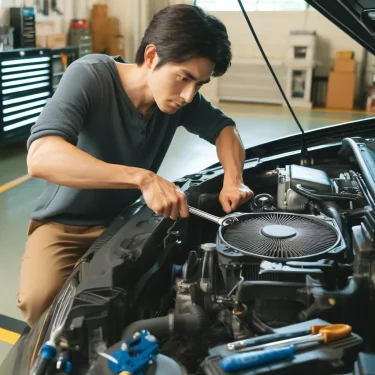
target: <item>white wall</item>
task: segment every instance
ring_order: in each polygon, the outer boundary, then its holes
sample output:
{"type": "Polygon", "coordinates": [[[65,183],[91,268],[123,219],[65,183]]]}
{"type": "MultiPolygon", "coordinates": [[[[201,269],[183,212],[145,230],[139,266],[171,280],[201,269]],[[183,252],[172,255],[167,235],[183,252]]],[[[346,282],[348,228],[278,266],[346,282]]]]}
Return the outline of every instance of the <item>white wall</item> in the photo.
{"type": "MultiPolygon", "coordinates": [[[[98,2],[98,0],[57,0],[57,7],[63,14],[61,17],[50,9],[48,17],[38,13],[36,15],[36,21],[41,22],[47,20],[54,20],[56,24],[55,32],[58,33],[68,31],[70,20],[74,18],[82,18],[86,19],[90,17],[91,9],[93,4],[98,2]]],[[[0,0],[0,23],[4,23],[8,24],[9,20],[9,13],[7,8],[12,7],[19,7],[23,4],[32,7],[36,4],[34,0],[0,0]]],[[[121,2],[125,0],[117,0],[121,2]]],[[[43,4],[41,0],[39,4],[43,4]]]]}
{"type": "MultiPolygon", "coordinates": [[[[291,12],[258,12],[248,12],[249,17],[267,55],[271,59],[281,59],[285,58],[288,37],[290,31],[301,28],[305,25],[307,29],[317,30],[317,59],[320,65],[316,68],[315,75],[327,75],[331,69],[336,50],[351,50],[355,51],[356,69],[358,75],[363,52],[363,48],[332,23],[325,18],[316,11],[308,11],[306,16],[304,12],[299,11],[291,12]]],[[[147,23],[147,12],[158,7],[158,5],[185,1],[165,0],[107,0],[111,16],[119,18],[121,27],[121,31],[125,38],[125,59],[133,62],[136,49],[147,23]]],[[[234,59],[260,58],[261,56],[241,11],[231,12],[210,12],[223,21],[227,28],[232,45],[234,59]]],[[[93,3],[99,0],[58,0],[61,8],[64,12],[62,31],[66,31],[70,20],[73,16],[80,17],[88,17],[93,3]]],[[[217,79],[213,79],[212,83],[202,89],[203,93],[210,99],[215,101],[217,79]]],[[[23,0],[0,0],[2,7],[19,5],[23,0]]],[[[32,5],[34,0],[26,0],[27,4],[32,5]]],[[[38,14],[38,19],[42,20],[42,16],[38,14]]]]}
{"type": "Polygon", "coordinates": [[[140,32],[140,25],[141,21],[140,18],[141,16],[136,1],[132,0],[109,0],[107,1],[109,8],[109,15],[112,17],[117,17],[120,21],[121,34],[123,34],[125,39],[125,54],[124,59],[130,61],[134,61],[134,54],[137,46],[140,42],[139,36],[140,32]],[[135,31],[139,30],[139,32],[135,31]]]}
{"type": "Polygon", "coordinates": [[[125,40],[125,59],[129,61],[134,61],[136,51],[141,41],[143,34],[151,19],[153,14],[166,6],[181,3],[192,4],[194,0],[106,0],[109,7],[110,16],[117,17],[120,21],[121,32],[124,36],[125,40]]]}
{"type": "MultiPolygon", "coordinates": [[[[138,5],[139,0],[107,0],[111,16],[119,18],[121,25],[121,33],[124,35],[126,48],[124,57],[130,61],[133,60],[136,47],[140,41],[139,36],[144,30],[141,30],[141,17],[142,19],[141,9],[138,5]],[[138,28],[139,32],[135,33],[138,28]]],[[[62,17],[51,11],[48,17],[37,13],[36,18],[37,23],[47,20],[53,20],[56,22],[55,33],[68,32],[70,20],[74,18],[82,18],[86,19],[90,18],[91,12],[92,4],[100,2],[99,0],[58,0],[58,7],[63,13],[62,17]]],[[[26,6],[34,6],[34,0],[4,0],[0,0],[0,23],[9,24],[9,12],[7,8],[14,7],[18,7],[22,5],[24,1],[26,6]]],[[[143,0],[144,5],[148,3],[148,0],[143,0]]]]}
{"type": "MultiPolygon", "coordinates": [[[[250,20],[266,53],[270,59],[281,59],[285,57],[288,38],[290,31],[303,28],[305,19],[305,13],[300,11],[282,12],[258,12],[247,12],[250,20]]],[[[360,62],[363,48],[332,23],[316,11],[308,11],[306,19],[306,29],[317,31],[317,58],[322,64],[317,70],[317,74],[327,74],[331,67],[332,60],[337,50],[354,50],[356,61],[360,62]]],[[[258,58],[262,56],[253,38],[243,15],[241,12],[214,12],[213,14],[223,21],[227,28],[229,36],[233,46],[233,54],[235,58],[258,58]]]]}
{"type": "MultiPolygon", "coordinates": [[[[306,29],[312,30],[316,30],[317,40],[316,58],[319,64],[315,71],[315,75],[327,75],[332,68],[332,64],[336,51],[341,50],[352,50],[355,54],[357,76],[359,79],[360,67],[364,48],[351,38],[335,25],[316,11],[308,11],[305,21],[305,12],[298,11],[282,12],[247,12],[253,26],[267,56],[271,59],[285,59],[288,37],[291,30],[303,28],[306,21],[306,29]]],[[[261,58],[261,54],[253,38],[242,12],[210,12],[216,16],[226,25],[230,39],[232,43],[233,58],[238,59],[242,59],[261,58]]],[[[204,93],[214,99],[215,87],[206,87],[204,93]]]]}
{"type": "MultiPolygon", "coordinates": [[[[302,28],[305,22],[305,13],[300,11],[290,12],[258,12],[248,12],[249,17],[267,54],[270,59],[281,59],[285,57],[288,35],[291,30],[302,28]]],[[[317,69],[316,75],[327,74],[331,67],[332,60],[337,50],[348,49],[355,51],[355,60],[360,63],[362,55],[362,47],[348,36],[332,23],[326,19],[316,11],[308,11],[306,19],[306,28],[317,30],[317,58],[321,64],[317,69]]],[[[144,14],[149,6],[152,10],[156,5],[150,6],[157,0],[106,0],[111,15],[120,19],[122,32],[129,43],[125,56],[128,60],[133,60],[136,47],[135,43],[139,42],[140,37],[136,34],[137,29],[141,36],[145,29],[144,14]],[[144,4],[138,8],[137,3],[144,4]]],[[[244,18],[240,10],[231,12],[210,12],[223,21],[227,28],[232,44],[234,59],[247,58],[257,58],[261,56],[244,18]]],[[[90,16],[91,6],[100,0],[58,0],[59,7],[64,13],[64,28],[66,29],[72,16],[86,18],[90,16]]],[[[31,7],[35,0],[0,0],[1,9],[13,6],[19,6],[24,1],[31,7]]],[[[38,13],[37,19],[42,21],[44,16],[38,13]]],[[[158,0],[160,4],[169,2],[166,0],[158,0]]],[[[53,13],[50,17],[59,19],[53,13]]]]}

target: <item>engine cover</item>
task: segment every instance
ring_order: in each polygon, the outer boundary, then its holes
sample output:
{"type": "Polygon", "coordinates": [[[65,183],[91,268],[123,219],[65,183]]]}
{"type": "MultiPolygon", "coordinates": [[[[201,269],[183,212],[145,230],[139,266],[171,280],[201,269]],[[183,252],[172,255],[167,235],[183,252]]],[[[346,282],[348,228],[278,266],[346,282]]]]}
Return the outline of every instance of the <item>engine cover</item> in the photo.
{"type": "Polygon", "coordinates": [[[332,184],[326,172],[319,170],[302,166],[294,165],[289,165],[284,168],[277,168],[278,178],[277,203],[278,209],[289,212],[300,213],[305,211],[305,206],[307,199],[294,191],[293,187],[299,184],[304,188],[321,193],[332,192],[332,184]]]}

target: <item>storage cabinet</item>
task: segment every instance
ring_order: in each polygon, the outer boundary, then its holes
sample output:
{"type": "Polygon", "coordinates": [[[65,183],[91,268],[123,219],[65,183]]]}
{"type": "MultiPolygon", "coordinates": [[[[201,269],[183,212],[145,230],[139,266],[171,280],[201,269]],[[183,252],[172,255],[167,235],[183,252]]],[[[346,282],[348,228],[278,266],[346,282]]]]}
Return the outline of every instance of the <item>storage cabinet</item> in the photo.
{"type": "Polygon", "coordinates": [[[54,93],[67,67],[78,58],[78,49],[75,47],[64,47],[66,48],[46,49],[39,49],[35,48],[14,50],[0,52],[0,147],[20,140],[25,139],[29,136],[31,127],[35,122],[48,100],[54,93]]]}
{"type": "Polygon", "coordinates": [[[21,7],[19,8],[10,8],[10,24],[14,29],[14,48],[32,48],[36,46],[36,41],[35,18],[35,12],[33,7],[21,7]]]}
{"type": "Polygon", "coordinates": [[[46,103],[48,98],[52,96],[51,77],[51,51],[48,49],[32,49],[13,50],[0,52],[0,146],[23,139],[29,135],[31,126],[34,124],[46,103]]]}
{"type": "Polygon", "coordinates": [[[66,47],[64,48],[59,48],[51,49],[52,61],[52,92],[55,92],[60,81],[64,73],[68,66],[78,58],[78,47],[66,47]]]}

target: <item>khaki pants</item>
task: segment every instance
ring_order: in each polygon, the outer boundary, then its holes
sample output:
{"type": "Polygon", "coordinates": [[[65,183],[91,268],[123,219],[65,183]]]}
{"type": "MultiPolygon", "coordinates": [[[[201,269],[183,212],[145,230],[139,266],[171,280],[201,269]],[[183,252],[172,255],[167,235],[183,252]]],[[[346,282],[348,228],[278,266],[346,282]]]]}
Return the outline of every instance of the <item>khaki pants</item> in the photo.
{"type": "Polygon", "coordinates": [[[41,315],[46,311],[70,274],[78,260],[80,259],[99,235],[105,230],[105,226],[97,226],[93,227],[64,225],[57,223],[44,223],[36,221],[31,221],[28,230],[28,239],[26,245],[26,250],[22,259],[20,283],[17,306],[19,307],[26,321],[31,327],[36,324],[41,315]]]}

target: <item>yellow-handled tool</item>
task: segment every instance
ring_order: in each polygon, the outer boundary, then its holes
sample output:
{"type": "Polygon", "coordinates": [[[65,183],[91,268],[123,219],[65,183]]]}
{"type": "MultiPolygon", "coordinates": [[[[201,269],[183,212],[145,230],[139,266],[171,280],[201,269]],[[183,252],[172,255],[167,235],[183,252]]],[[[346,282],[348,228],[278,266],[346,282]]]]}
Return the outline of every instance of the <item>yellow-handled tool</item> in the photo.
{"type": "Polygon", "coordinates": [[[351,326],[344,324],[333,324],[331,325],[316,325],[311,327],[311,331],[315,340],[313,341],[324,341],[324,343],[327,343],[339,340],[340,339],[349,336],[352,330],[351,326]],[[318,340],[318,336],[321,336],[321,340],[318,340]]]}
{"type": "Polygon", "coordinates": [[[330,325],[316,325],[311,327],[311,335],[294,338],[273,342],[244,349],[238,351],[241,352],[247,352],[255,350],[259,350],[269,348],[280,347],[288,345],[295,345],[313,342],[317,342],[321,341],[325,343],[336,341],[345,337],[349,336],[352,330],[351,326],[344,324],[334,324],[330,325]]]}

